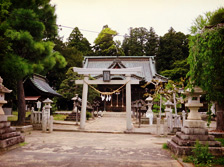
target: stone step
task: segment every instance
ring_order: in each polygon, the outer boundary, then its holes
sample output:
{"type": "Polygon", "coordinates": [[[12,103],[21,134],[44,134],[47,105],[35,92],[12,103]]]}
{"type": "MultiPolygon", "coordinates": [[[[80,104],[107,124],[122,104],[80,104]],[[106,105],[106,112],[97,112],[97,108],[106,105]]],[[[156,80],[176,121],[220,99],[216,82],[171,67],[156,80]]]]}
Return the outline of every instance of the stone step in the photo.
{"type": "Polygon", "coordinates": [[[104,117],[112,117],[125,118],[126,116],[126,112],[105,112],[103,116],[104,117]]]}
{"type": "Polygon", "coordinates": [[[8,122],[4,121],[2,122],[0,122],[0,129],[10,127],[11,123],[12,122],[8,122]]]}
{"type": "Polygon", "coordinates": [[[13,145],[18,144],[25,141],[25,140],[24,136],[14,136],[16,137],[9,138],[2,140],[0,140],[0,148],[5,148],[13,145]]]}
{"type": "Polygon", "coordinates": [[[0,129],[0,135],[4,134],[5,133],[15,132],[16,130],[16,128],[14,127],[8,127],[0,129]]]}
{"type": "Polygon", "coordinates": [[[8,133],[5,133],[1,135],[0,136],[0,140],[2,140],[13,137],[21,135],[21,133],[19,132],[12,132],[8,133]]]}

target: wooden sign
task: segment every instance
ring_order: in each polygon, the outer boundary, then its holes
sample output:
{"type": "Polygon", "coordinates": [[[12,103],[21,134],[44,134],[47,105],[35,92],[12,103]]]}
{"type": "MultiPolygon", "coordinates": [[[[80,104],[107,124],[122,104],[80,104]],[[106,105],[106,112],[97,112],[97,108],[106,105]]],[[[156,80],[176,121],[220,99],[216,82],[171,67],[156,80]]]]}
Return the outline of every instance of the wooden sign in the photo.
{"type": "Polygon", "coordinates": [[[103,71],[103,81],[106,82],[110,82],[110,71],[103,71]]]}

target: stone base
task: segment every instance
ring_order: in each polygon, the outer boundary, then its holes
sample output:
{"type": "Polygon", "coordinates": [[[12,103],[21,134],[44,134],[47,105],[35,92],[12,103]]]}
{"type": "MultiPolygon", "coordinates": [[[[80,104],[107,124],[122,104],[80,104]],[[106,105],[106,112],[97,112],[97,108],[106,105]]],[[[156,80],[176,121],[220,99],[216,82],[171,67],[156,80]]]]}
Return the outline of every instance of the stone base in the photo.
{"type": "Polygon", "coordinates": [[[223,154],[222,151],[221,143],[217,141],[214,140],[214,136],[208,134],[208,129],[205,128],[205,122],[201,120],[186,120],[184,126],[185,124],[185,126],[181,128],[181,132],[177,132],[175,136],[173,137],[172,137],[171,141],[168,141],[168,147],[177,155],[190,155],[192,154],[192,150],[198,139],[199,143],[204,145],[208,144],[210,152],[214,155],[216,156],[220,156],[223,154]]]}
{"type": "MultiPolygon", "coordinates": [[[[171,140],[172,141],[169,141],[167,142],[168,146],[172,152],[176,155],[192,155],[192,151],[194,147],[192,146],[181,146],[177,144],[171,140]]],[[[217,156],[222,156],[223,154],[223,152],[222,147],[209,147],[209,151],[212,155],[217,156]]]]}
{"type": "Polygon", "coordinates": [[[0,149],[2,149],[15,145],[19,143],[24,142],[25,139],[22,135],[21,137],[21,133],[16,131],[16,128],[10,127],[10,122],[7,122],[7,116],[3,115],[0,115],[0,149]]]}
{"type": "Polygon", "coordinates": [[[206,124],[205,121],[199,120],[187,120],[184,122],[184,126],[190,128],[205,128],[206,127],[205,124],[206,124]]]}

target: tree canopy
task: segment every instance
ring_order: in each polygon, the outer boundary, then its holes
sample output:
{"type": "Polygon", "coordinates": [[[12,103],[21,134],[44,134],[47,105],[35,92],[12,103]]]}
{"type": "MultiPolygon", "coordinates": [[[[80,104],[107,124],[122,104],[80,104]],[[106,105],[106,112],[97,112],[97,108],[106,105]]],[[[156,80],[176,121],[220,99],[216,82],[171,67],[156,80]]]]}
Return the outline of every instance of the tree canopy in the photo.
{"type": "Polygon", "coordinates": [[[179,60],[183,60],[187,58],[188,56],[188,40],[186,35],[180,32],[177,32],[171,27],[167,33],[162,37],[161,38],[160,36],[158,53],[156,57],[156,68],[158,72],[159,73],[163,72],[161,71],[169,70],[173,69],[175,65],[174,63],[179,60]]]}
{"type": "Polygon", "coordinates": [[[195,85],[199,86],[206,92],[206,96],[208,101],[214,101],[218,102],[217,121],[217,130],[224,130],[224,71],[224,56],[223,58],[224,52],[224,26],[223,22],[224,14],[224,8],[220,8],[212,14],[208,22],[211,24],[208,28],[205,27],[203,31],[189,38],[189,45],[190,53],[188,58],[188,62],[190,65],[190,70],[188,74],[190,78],[190,85],[195,85]]]}
{"type": "Polygon", "coordinates": [[[53,50],[55,44],[51,41],[57,34],[56,18],[55,11],[55,7],[50,5],[49,1],[41,0],[37,2],[33,1],[21,0],[22,1],[11,0],[11,4],[8,8],[8,13],[4,21],[2,21],[0,27],[1,31],[1,35],[5,42],[9,43],[8,44],[7,52],[5,54],[1,54],[2,60],[1,71],[13,80],[16,79],[17,83],[18,103],[18,123],[22,125],[25,121],[25,100],[23,86],[23,78],[28,75],[35,73],[39,73],[43,71],[46,71],[52,68],[57,64],[61,67],[65,67],[66,62],[63,56],[57,52],[53,50]]]}
{"type": "Polygon", "coordinates": [[[143,27],[141,27],[137,28],[130,28],[128,36],[126,33],[122,45],[125,55],[130,56],[140,56],[147,55],[152,56],[156,55],[156,54],[158,47],[158,36],[155,32],[153,28],[151,27],[149,31],[145,28],[143,27]]]}
{"type": "Polygon", "coordinates": [[[110,28],[109,29],[108,25],[105,25],[102,30],[99,34],[97,38],[95,39],[94,44],[95,44],[94,47],[95,55],[100,56],[110,56],[117,55],[118,50],[117,50],[115,42],[113,39],[118,33],[110,28]]]}

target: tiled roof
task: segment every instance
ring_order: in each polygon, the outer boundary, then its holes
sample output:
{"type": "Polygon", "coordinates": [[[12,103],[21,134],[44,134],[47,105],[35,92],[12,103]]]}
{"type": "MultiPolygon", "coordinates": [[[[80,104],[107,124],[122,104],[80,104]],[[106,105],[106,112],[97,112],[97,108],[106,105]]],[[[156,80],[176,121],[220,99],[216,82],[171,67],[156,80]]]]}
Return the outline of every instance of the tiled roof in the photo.
{"type": "Polygon", "coordinates": [[[38,75],[32,75],[34,76],[29,78],[30,80],[36,88],[40,90],[41,92],[49,94],[56,96],[60,96],[61,98],[61,95],[51,88],[49,84],[47,82],[46,78],[42,76],[38,75]]]}
{"type": "MultiPolygon", "coordinates": [[[[147,82],[150,82],[153,78],[157,77],[156,73],[154,57],[152,56],[119,56],[121,57],[113,56],[98,56],[92,57],[94,56],[89,56],[84,58],[84,68],[113,68],[116,64],[117,63],[120,68],[123,68],[125,66],[126,68],[141,67],[142,67],[142,73],[139,73],[135,76],[142,78],[147,82]]],[[[160,76],[160,80],[162,77],[165,79],[165,77],[160,76]]],[[[97,76],[92,76],[95,77],[97,76]]]]}

